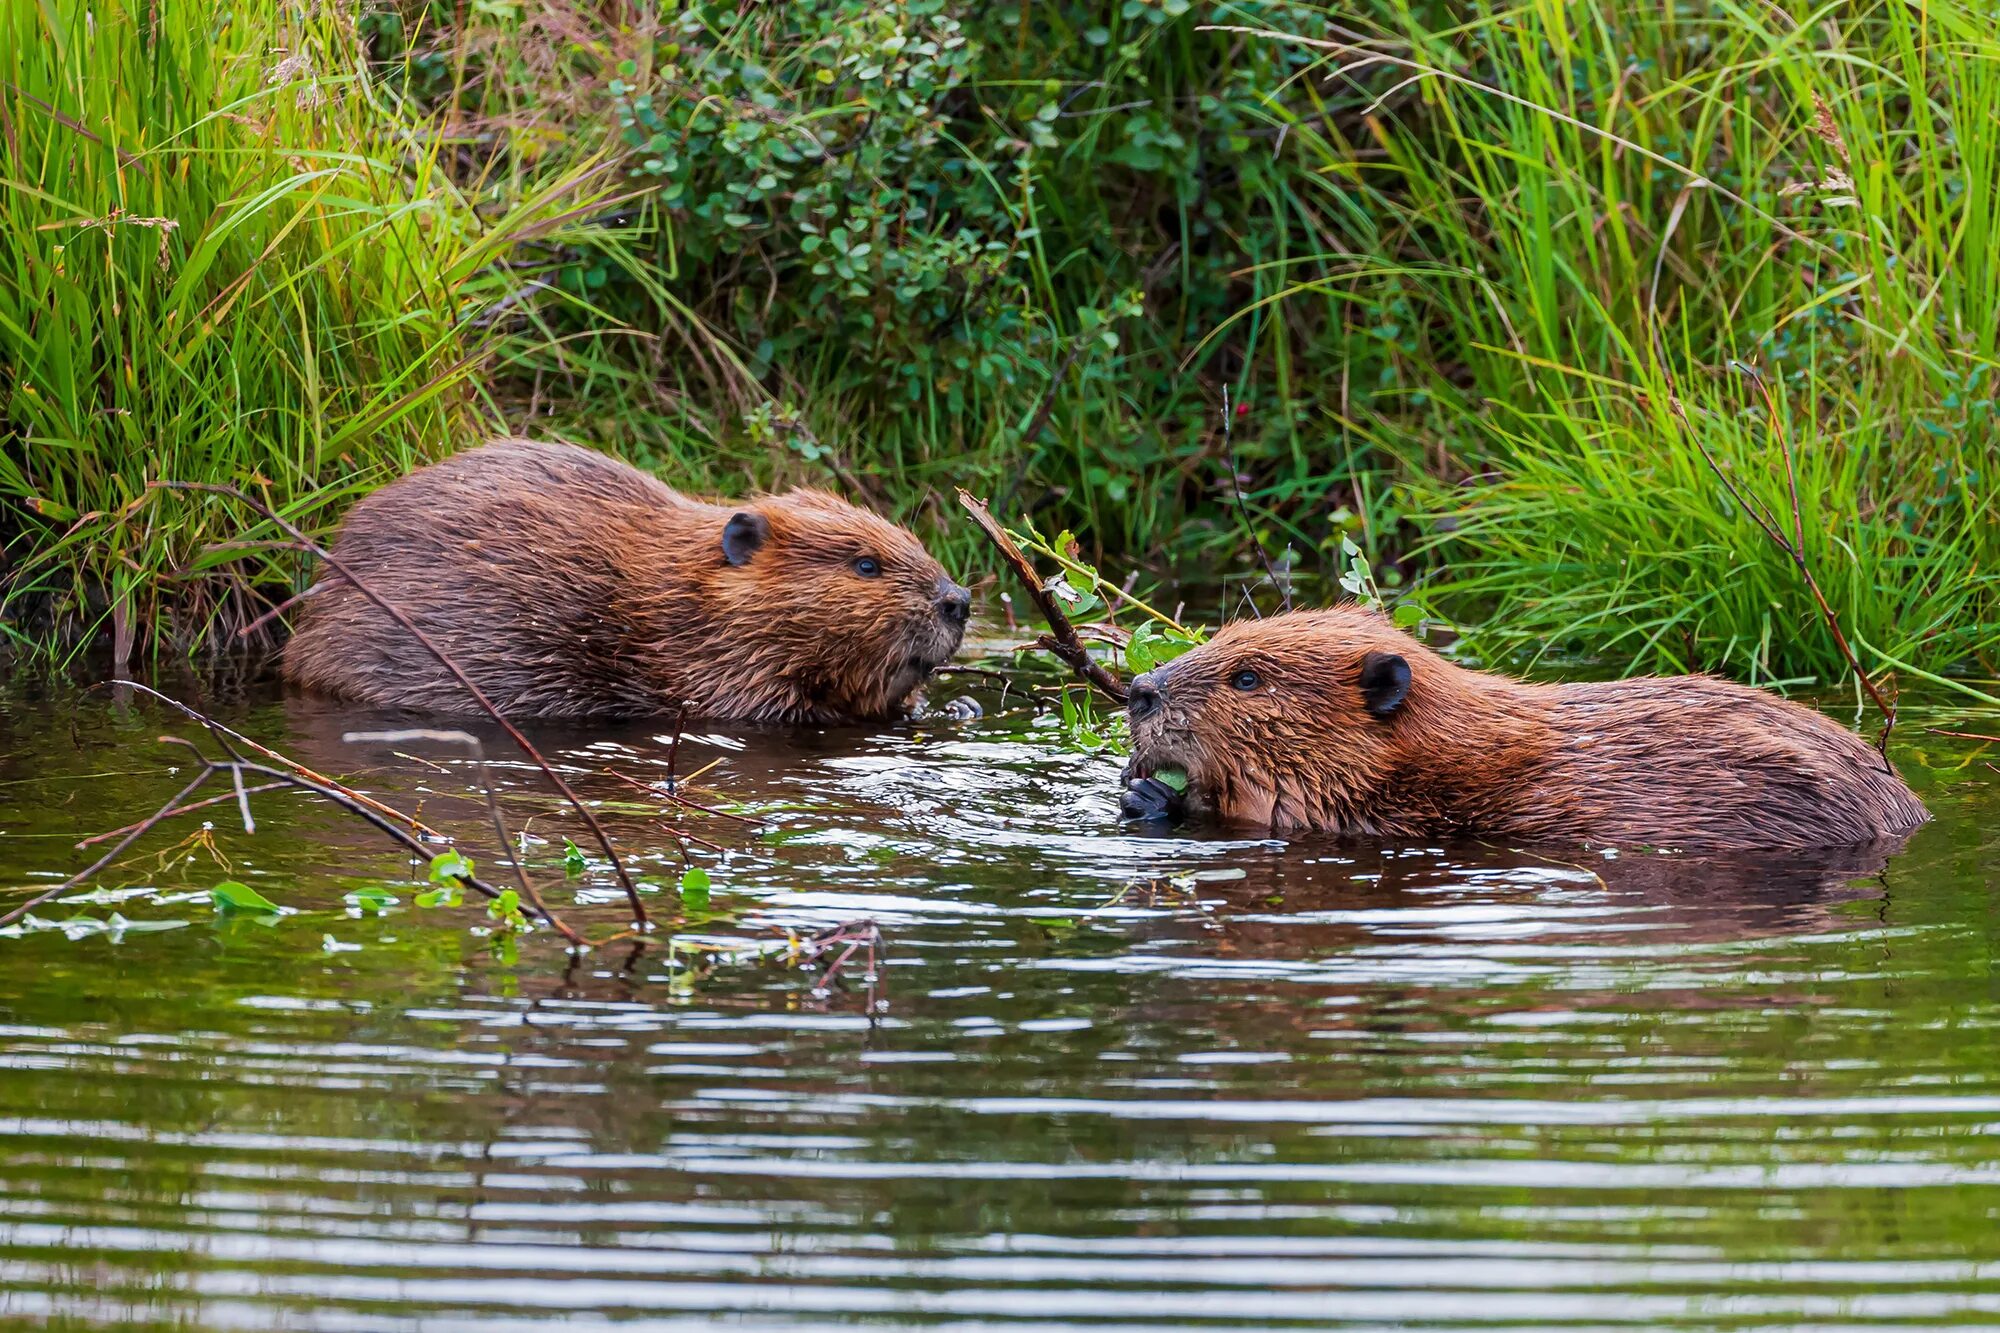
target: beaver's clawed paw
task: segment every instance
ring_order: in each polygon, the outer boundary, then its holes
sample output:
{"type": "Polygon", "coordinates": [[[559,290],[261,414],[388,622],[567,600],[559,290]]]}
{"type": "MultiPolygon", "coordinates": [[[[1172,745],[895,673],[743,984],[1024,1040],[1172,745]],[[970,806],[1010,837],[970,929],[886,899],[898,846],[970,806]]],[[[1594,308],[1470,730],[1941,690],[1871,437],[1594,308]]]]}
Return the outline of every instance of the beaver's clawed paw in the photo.
{"type": "Polygon", "coordinates": [[[1129,821],[1168,821],[1180,819],[1184,811],[1185,798],[1182,793],[1150,776],[1131,780],[1120,797],[1121,817],[1129,821]]]}

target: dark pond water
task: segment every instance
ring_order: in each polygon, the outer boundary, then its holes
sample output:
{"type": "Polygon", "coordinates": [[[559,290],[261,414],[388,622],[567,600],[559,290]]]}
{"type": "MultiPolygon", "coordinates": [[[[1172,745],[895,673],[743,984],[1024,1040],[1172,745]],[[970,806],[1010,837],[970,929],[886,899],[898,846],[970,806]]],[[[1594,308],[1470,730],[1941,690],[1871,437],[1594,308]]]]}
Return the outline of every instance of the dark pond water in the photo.
{"type": "MultiPolygon", "coordinates": [[[[1506,849],[1131,837],[1115,824],[1115,760],[1063,751],[1051,726],[1018,717],[839,734],[689,734],[676,761],[715,800],[758,807],[774,832],[698,815],[715,911],[677,948],[614,946],[572,959],[545,930],[502,961],[474,909],[416,908],[410,862],[361,826],[292,794],[259,795],[254,837],[221,805],[137,846],[87,900],[45,909],[0,942],[0,1324],[225,1329],[799,1328],[870,1324],[970,1330],[1472,1327],[1897,1328],[2000,1318],[1999,778],[1975,745],[1925,736],[1915,716],[1897,757],[1940,817],[1897,856],[1728,865],[1637,855],[1566,862],[1506,849]],[[683,967],[702,941],[748,951],[861,917],[881,926],[880,1006],[870,1014],[858,961],[831,991],[778,959],[683,967]],[[280,919],[216,918],[199,894],[227,877],[294,910],[280,919]],[[345,906],[343,895],[386,885],[401,901],[383,913],[345,906]]],[[[186,779],[154,736],[192,729],[153,706],[19,690],[0,696],[0,885],[50,885],[86,863],[74,842],[144,816],[186,779]]],[[[339,737],[383,720],[253,691],[215,710],[254,736],[455,831],[493,868],[467,760],[433,746],[411,759],[339,737]]],[[[604,771],[664,773],[668,738],[656,728],[540,734],[668,907],[680,862],[658,819],[604,771]]],[[[606,934],[626,917],[601,863],[564,882],[561,838],[579,831],[512,758],[496,765],[508,816],[572,920],[606,934]]]]}

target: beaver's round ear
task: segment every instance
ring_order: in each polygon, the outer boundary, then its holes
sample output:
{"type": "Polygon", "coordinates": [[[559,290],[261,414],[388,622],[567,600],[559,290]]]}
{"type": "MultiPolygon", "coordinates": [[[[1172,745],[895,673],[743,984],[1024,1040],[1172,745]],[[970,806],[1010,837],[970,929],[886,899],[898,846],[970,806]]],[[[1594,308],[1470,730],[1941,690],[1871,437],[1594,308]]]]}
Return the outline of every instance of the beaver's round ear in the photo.
{"type": "Polygon", "coordinates": [[[1369,713],[1378,718],[1389,718],[1404,704],[1411,681],[1410,668],[1403,656],[1370,651],[1362,657],[1359,684],[1364,706],[1369,713]]]}
{"type": "Polygon", "coordinates": [[[742,511],[732,515],[723,528],[721,547],[724,559],[731,566],[744,566],[766,542],[770,532],[768,520],[756,511],[742,511]]]}

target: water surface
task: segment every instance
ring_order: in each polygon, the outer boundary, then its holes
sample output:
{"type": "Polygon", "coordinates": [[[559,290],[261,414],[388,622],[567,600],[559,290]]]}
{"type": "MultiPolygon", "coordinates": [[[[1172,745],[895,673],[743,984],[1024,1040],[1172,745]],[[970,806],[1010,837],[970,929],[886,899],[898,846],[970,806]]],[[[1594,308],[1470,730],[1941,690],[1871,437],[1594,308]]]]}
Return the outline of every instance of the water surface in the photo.
{"type": "MultiPolygon", "coordinates": [[[[675,816],[727,852],[693,851],[713,875],[712,917],[683,925],[683,948],[612,946],[573,958],[544,930],[506,959],[475,909],[418,909],[410,861],[354,821],[288,793],[257,797],[254,837],[227,804],[174,823],[100,878],[96,892],[0,939],[0,1320],[15,1325],[338,1330],[899,1326],[941,1329],[1907,1327],[2000,1317],[2000,985],[1995,969],[2000,778],[1974,745],[1906,730],[1896,758],[1940,817],[1899,852],[1726,864],[1636,853],[1556,859],[1524,850],[1134,836],[1115,822],[1115,760],[1062,750],[1051,723],[1015,716],[807,735],[694,729],[674,761],[704,801],[742,803],[767,825],[675,816]],[[884,932],[873,1011],[859,954],[835,983],[752,952],[860,918],[884,932]],[[216,918],[199,894],[231,877],[293,910],[280,919],[216,918]],[[381,914],[342,901],[375,886],[401,900],[381,914]],[[705,946],[736,955],[691,970],[705,946]]],[[[0,695],[0,884],[53,884],[88,861],[71,844],[145,815],[187,778],[155,736],[196,730],[155,707],[55,689],[0,695]]],[[[248,689],[214,704],[231,725],[452,831],[499,880],[469,761],[445,748],[343,744],[343,731],[398,722],[248,689]]],[[[537,733],[609,825],[664,917],[683,862],[661,818],[605,770],[650,780],[666,770],[670,737],[658,727],[537,733]]],[[[628,915],[601,859],[566,880],[561,840],[583,832],[496,741],[502,801],[560,911],[599,936],[628,915]]]]}

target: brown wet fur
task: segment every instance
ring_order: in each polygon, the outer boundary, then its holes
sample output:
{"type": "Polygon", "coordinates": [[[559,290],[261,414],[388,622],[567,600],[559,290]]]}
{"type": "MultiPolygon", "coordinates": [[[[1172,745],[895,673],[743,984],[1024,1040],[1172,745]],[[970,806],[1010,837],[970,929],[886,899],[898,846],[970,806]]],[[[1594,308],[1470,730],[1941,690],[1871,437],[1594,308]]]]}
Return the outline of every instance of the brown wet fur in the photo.
{"type": "Polygon", "coordinates": [[[1311,831],[1396,838],[1485,837],[1526,842],[1726,849],[1832,846],[1866,842],[1912,828],[1929,818],[1921,802],[1873,748],[1823,714],[1756,689],[1702,676],[1575,684],[1530,684],[1454,665],[1396,629],[1377,613],[1347,606],[1231,624],[1200,649],[1134,680],[1135,696],[1157,690],[1157,710],[1134,707],[1132,778],[1179,766],[1188,773],[1188,810],[1283,833],[1311,831]],[[1364,665],[1396,658],[1408,664],[1408,690],[1385,716],[1370,712],[1363,685],[1364,665]],[[1246,669],[1259,678],[1249,691],[1231,683],[1246,669]]]}
{"type": "MultiPolygon", "coordinates": [[[[509,716],[550,718],[673,715],[793,723],[834,723],[888,718],[904,710],[925,678],[957,650],[966,596],[910,532],[823,492],[804,489],[735,503],[689,498],[616,459],[571,445],[500,439],[419,470],[361,500],[345,518],[334,556],[424,629],[509,716]],[[737,514],[764,532],[739,565],[725,556],[725,528],[737,514]],[[880,576],[865,578],[855,568],[862,556],[880,562],[880,576]]],[[[479,711],[469,694],[421,645],[338,575],[326,570],[283,659],[286,677],[306,689],[376,704],[458,715],[479,711]]]]}

